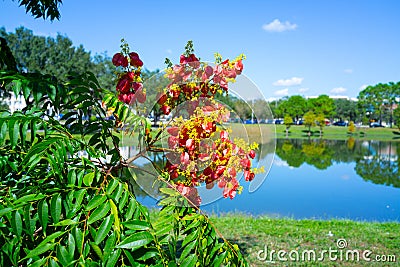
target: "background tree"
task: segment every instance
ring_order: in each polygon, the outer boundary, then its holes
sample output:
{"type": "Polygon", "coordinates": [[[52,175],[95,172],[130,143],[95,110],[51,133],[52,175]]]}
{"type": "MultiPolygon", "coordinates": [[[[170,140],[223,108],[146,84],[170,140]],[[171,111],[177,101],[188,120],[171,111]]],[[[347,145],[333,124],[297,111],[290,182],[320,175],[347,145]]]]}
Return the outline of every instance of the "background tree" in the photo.
{"type": "Polygon", "coordinates": [[[289,129],[291,126],[292,124],[293,126],[293,120],[291,116],[287,114],[286,114],[284,118],[284,123],[286,127],[286,137],[288,137],[289,133],[289,129]]]}
{"type": "Polygon", "coordinates": [[[29,73],[39,73],[52,75],[57,77],[63,81],[67,81],[69,76],[73,74],[86,72],[90,70],[94,73],[101,83],[101,86],[110,90],[114,87],[114,75],[111,60],[106,54],[91,56],[90,52],[87,52],[82,45],[75,47],[72,42],[68,37],[59,34],[54,38],[34,35],[32,30],[21,27],[15,29],[15,33],[7,33],[5,28],[0,28],[0,36],[6,40],[16,60],[17,69],[22,72],[29,73]]]}
{"type": "Polygon", "coordinates": [[[356,129],[355,125],[353,121],[350,121],[348,128],[348,132],[351,134],[353,134],[356,130],[356,129]]]}
{"type": "Polygon", "coordinates": [[[321,114],[317,114],[315,119],[318,124],[320,133],[320,137],[322,137],[323,133],[323,129],[326,125],[325,122],[325,117],[324,115],[320,113],[321,114]]]}
{"type": "Polygon", "coordinates": [[[358,113],[357,110],[357,102],[351,100],[345,99],[336,99],[334,100],[335,112],[335,117],[341,121],[347,121],[345,120],[351,121],[355,121],[357,117],[358,113]]]}
{"type": "Polygon", "coordinates": [[[312,111],[308,111],[308,112],[304,114],[303,119],[305,127],[308,127],[308,136],[311,136],[311,127],[315,126],[316,124],[316,116],[314,112],[312,111]]]}
{"type": "Polygon", "coordinates": [[[296,122],[298,121],[300,117],[302,117],[307,110],[307,103],[305,99],[302,96],[298,95],[293,95],[295,96],[291,96],[286,100],[281,103],[281,110],[282,108],[284,114],[286,115],[287,114],[293,118],[294,118],[296,122]]]}
{"type": "Polygon", "coordinates": [[[321,95],[316,98],[312,98],[308,100],[308,109],[312,111],[316,114],[321,114],[327,118],[331,118],[335,113],[335,107],[333,99],[326,95],[321,95]]]}
{"type": "Polygon", "coordinates": [[[394,110],[393,115],[394,118],[395,124],[399,129],[400,131],[400,107],[398,107],[394,110]]]}

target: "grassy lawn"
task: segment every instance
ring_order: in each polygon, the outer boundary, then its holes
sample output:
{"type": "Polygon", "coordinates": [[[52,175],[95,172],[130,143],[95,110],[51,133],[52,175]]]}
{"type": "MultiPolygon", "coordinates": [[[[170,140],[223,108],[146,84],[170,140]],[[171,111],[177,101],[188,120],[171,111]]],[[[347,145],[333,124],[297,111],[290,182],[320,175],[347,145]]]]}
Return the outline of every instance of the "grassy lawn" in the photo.
{"type": "MultiPolygon", "coordinates": [[[[238,245],[252,266],[376,266],[400,266],[400,224],[391,222],[384,223],[366,222],[358,222],[346,220],[298,220],[287,218],[252,217],[239,214],[227,214],[220,217],[211,216],[211,220],[224,237],[238,245]],[[332,256],[337,256],[337,261],[330,261],[329,254],[324,254],[325,261],[307,261],[307,253],[305,261],[301,261],[303,251],[308,250],[315,250],[317,260],[323,251],[330,248],[339,252],[333,252],[332,256]],[[267,263],[266,261],[271,259],[269,255],[273,251],[285,250],[288,254],[293,250],[298,252],[300,261],[292,261],[286,253],[287,262],[278,261],[277,251],[273,257],[276,263],[267,263]],[[384,263],[375,261],[376,255],[384,255],[389,257],[394,254],[397,262],[388,262],[384,263]],[[360,257],[360,261],[352,260],[351,254],[346,261],[346,250],[358,250],[360,257]],[[346,239],[347,247],[343,249],[338,249],[337,239],[346,239]],[[373,252],[365,258],[371,258],[370,262],[363,261],[362,253],[368,249],[373,252]],[[257,257],[259,250],[264,252],[267,248],[268,254],[262,253],[257,257]],[[342,251],[342,260],[340,260],[340,251],[342,251]]],[[[291,257],[296,257],[294,251],[291,257]]]]}

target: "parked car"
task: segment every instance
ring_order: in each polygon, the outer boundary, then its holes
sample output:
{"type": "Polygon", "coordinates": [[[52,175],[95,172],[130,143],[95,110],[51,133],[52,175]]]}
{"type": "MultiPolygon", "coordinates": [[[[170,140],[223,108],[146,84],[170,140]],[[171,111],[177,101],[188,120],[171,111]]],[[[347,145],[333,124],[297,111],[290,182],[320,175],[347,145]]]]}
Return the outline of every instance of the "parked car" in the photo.
{"type": "Polygon", "coordinates": [[[371,125],[370,126],[371,128],[384,127],[384,126],[377,122],[373,122],[369,124],[371,125]]]}
{"type": "Polygon", "coordinates": [[[275,119],[275,124],[283,124],[284,123],[283,120],[277,119],[276,121],[275,119]]]}
{"type": "Polygon", "coordinates": [[[333,123],[333,125],[338,126],[346,126],[349,124],[347,122],[343,121],[337,121],[333,123]]]}

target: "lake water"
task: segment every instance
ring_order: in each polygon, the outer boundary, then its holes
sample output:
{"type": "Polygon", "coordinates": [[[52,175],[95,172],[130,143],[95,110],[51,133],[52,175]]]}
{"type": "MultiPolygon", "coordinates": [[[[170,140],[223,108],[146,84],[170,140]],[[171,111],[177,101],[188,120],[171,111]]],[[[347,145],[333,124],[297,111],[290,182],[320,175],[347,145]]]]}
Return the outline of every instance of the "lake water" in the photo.
{"type": "MultiPolygon", "coordinates": [[[[366,221],[400,221],[400,176],[399,172],[400,156],[400,142],[357,141],[351,138],[346,141],[316,140],[284,139],[276,139],[276,152],[272,162],[272,166],[265,180],[256,191],[250,193],[248,189],[249,185],[243,179],[240,184],[244,186],[242,194],[238,195],[232,200],[222,198],[209,204],[202,206],[202,209],[210,213],[240,212],[253,215],[264,215],[280,217],[329,219],[334,218],[341,218],[366,221]]],[[[156,205],[156,201],[150,197],[139,197],[144,204],[151,207],[156,205]]],[[[257,160],[262,161],[268,158],[272,159],[273,154],[267,153],[257,160]]]]}

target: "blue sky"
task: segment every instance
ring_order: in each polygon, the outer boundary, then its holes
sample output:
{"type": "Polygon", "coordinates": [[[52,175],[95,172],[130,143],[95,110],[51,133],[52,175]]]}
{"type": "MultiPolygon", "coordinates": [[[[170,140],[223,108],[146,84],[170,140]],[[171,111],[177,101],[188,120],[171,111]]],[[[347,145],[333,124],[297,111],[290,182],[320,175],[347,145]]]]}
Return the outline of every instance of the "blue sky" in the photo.
{"type": "Polygon", "coordinates": [[[297,94],[308,96],[323,94],[356,97],[363,86],[392,81],[400,81],[400,15],[400,1],[377,0],[373,1],[355,0],[319,0],[217,1],[177,1],[65,0],[60,9],[61,20],[52,22],[32,18],[23,8],[19,8],[17,1],[4,0],[0,2],[0,26],[4,26],[9,32],[20,26],[32,29],[35,34],[54,36],[58,33],[68,36],[76,46],[81,44],[94,55],[106,51],[110,57],[119,50],[120,39],[125,37],[132,49],[139,53],[147,68],[151,70],[164,68],[164,60],[166,56],[176,63],[188,40],[193,40],[197,54],[205,61],[212,61],[214,52],[218,52],[228,58],[233,58],[243,52],[247,56],[244,73],[256,84],[268,99],[297,94]]]}

